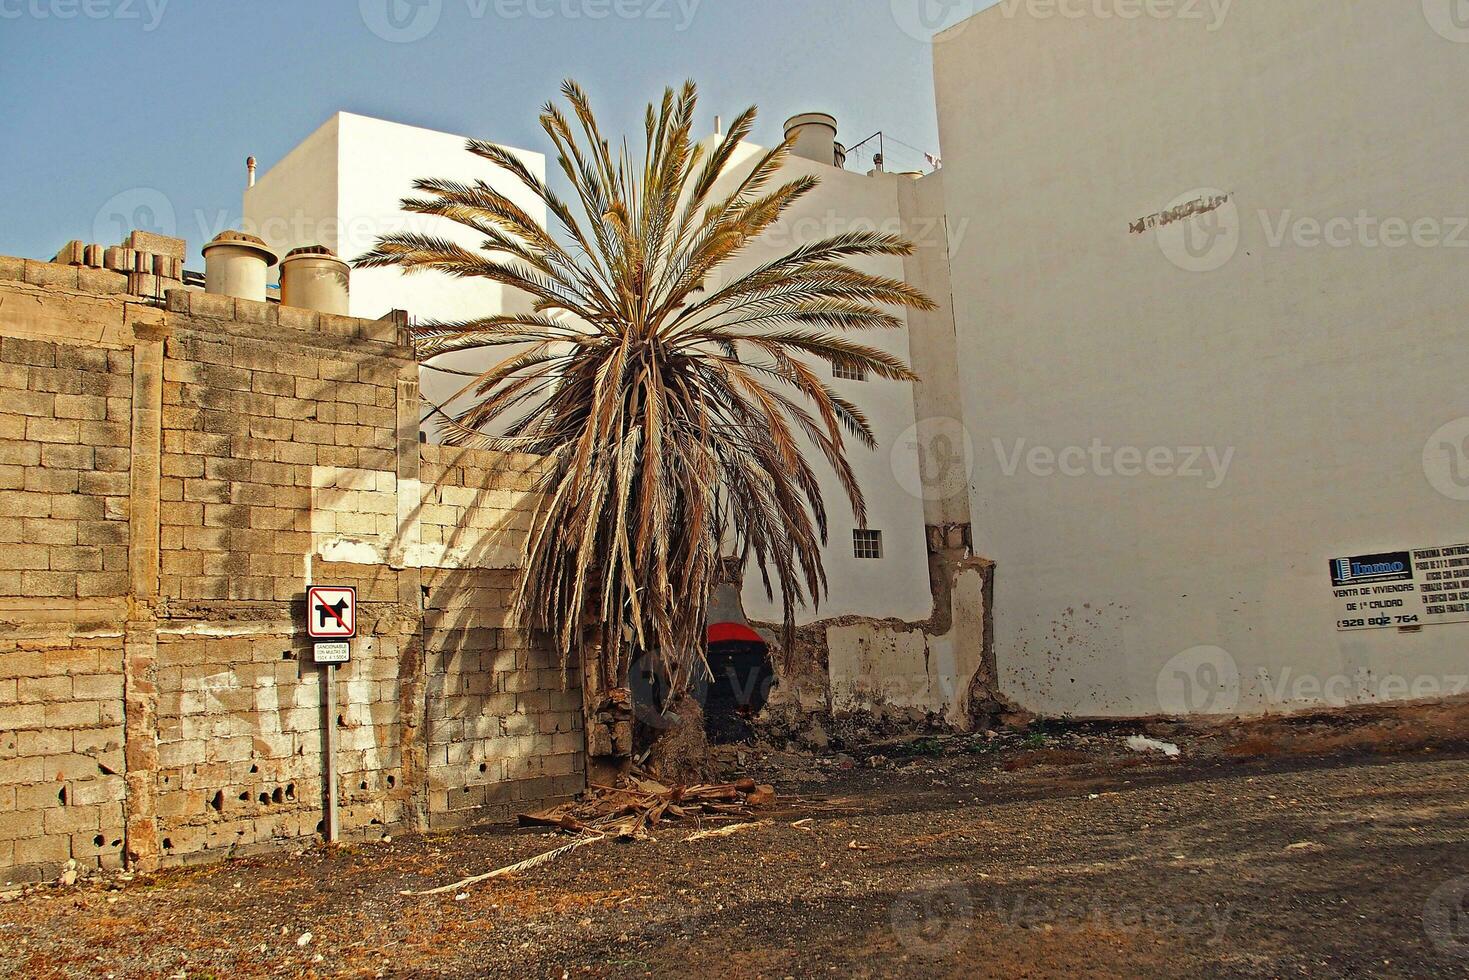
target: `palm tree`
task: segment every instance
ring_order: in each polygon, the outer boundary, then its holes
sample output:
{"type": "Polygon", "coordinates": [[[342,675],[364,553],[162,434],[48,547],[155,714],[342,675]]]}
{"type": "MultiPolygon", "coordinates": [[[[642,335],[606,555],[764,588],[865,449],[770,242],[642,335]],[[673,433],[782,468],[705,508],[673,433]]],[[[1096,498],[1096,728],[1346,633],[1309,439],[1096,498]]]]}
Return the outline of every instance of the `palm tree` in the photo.
{"type": "Polygon", "coordinates": [[[826,588],[820,550],[829,526],[826,506],[806,450],[813,446],[837,475],[860,526],[865,524],[865,501],[846,457],[848,439],[873,450],[875,437],[861,410],[829,387],[810,365],[815,361],[901,381],[915,378],[901,359],[841,335],[851,331],[900,327],[891,307],[934,308],[930,299],[901,281],[858,271],[845,259],[912,254],[912,244],[894,235],[857,231],[811,242],[740,274],[728,275],[729,266],[818,181],[810,175],[774,184],[791,149],[788,141],[743,167],[734,165],[735,153],[754,128],[756,109],[746,110],[723,137],[699,144],[690,137],[698,94],[692,82],[647,109],[645,150],[640,159],[603,138],[584,89],[569,80],[562,90],[576,124],[553,102],[540,116],[576,202],[575,208],[501,146],[471,140],[467,151],[513,174],[549,210],[560,240],[505,195],[482,182],[419,179],[404,210],[448,219],[484,237],[480,252],[435,235],[388,234],[357,265],[491,280],[532,296],[534,312],[419,325],[412,332],[420,360],[456,351],[502,349],[497,361],[465,386],[473,403],[443,422],[447,444],[549,457],[514,605],[523,622],[554,635],[565,665],[579,659],[588,668],[583,681],[604,693],[625,690],[633,658],[650,653],[673,691],[683,691],[704,664],[705,608],[728,554],[758,569],[768,596],[780,591],[788,650],[798,607],[818,603],[826,588]]]}

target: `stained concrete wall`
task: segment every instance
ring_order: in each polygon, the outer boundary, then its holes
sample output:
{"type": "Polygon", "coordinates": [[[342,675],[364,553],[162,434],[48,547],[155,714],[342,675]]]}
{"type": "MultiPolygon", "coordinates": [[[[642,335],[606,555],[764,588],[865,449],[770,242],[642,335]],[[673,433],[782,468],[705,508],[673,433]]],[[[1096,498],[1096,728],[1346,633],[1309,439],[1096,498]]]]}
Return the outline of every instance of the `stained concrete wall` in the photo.
{"type": "Polygon", "coordinates": [[[7,574],[0,585],[0,881],[52,874],[67,859],[111,867],[127,858],[139,867],[210,860],[321,833],[325,726],[336,726],[343,830],[354,837],[394,827],[437,828],[508,815],[512,808],[576,793],[584,784],[578,691],[541,642],[509,618],[509,594],[540,460],[419,446],[417,366],[397,343],[401,322],[334,317],[177,289],[163,304],[126,294],[127,276],[0,258],[0,525],[7,574]],[[304,635],[304,590],[310,583],[356,586],[360,627],[352,662],[338,670],[337,716],[323,717],[323,678],[304,635]]]}
{"type": "Polygon", "coordinates": [[[1210,5],[1163,5],[1132,18],[1064,14],[1052,5],[1000,4],[939,37],[934,50],[948,220],[969,223],[952,257],[963,417],[979,453],[971,488],[977,551],[999,562],[994,622],[1004,691],[1034,711],[1083,715],[1262,712],[1451,692],[1464,684],[1467,625],[1340,633],[1327,563],[1334,558],[1465,542],[1463,491],[1453,478],[1464,430],[1465,207],[1457,161],[1469,150],[1469,128],[1458,106],[1468,52],[1444,5],[1342,0],[1236,0],[1219,19],[1210,5]],[[1166,215],[1196,200],[1207,214],[1166,215]]]}

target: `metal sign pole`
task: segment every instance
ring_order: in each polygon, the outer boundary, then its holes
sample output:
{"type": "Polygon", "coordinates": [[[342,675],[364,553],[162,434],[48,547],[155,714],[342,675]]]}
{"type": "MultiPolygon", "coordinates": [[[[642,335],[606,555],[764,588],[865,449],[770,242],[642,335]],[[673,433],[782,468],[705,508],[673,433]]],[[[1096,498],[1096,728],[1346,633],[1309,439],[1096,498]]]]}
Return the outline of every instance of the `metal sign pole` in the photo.
{"type": "Polygon", "coordinates": [[[335,758],[337,722],[335,664],[328,664],[323,674],[323,683],[325,687],[326,723],[325,771],[327,783],[327,794],[328,810],[326,828],[326,839],[330,844],[339,841],[338,787],[337,763],[335,758]]]}
{"type": "Polygon", "coordinates": [[[316,664],[325,667],[321,682],[324,687],[322,701],[325,711],[324,771],[326,781],[327,815],[324,838],[329,844],[340,841],[338,770],[336,756],[337,734],[336,665],[349,662],[351,654],[351,640],[356,634],[356,589],[351,587],[310,586],[307,595],[307,635],[317,641],[313,647],[313,659],[316,664]]]}

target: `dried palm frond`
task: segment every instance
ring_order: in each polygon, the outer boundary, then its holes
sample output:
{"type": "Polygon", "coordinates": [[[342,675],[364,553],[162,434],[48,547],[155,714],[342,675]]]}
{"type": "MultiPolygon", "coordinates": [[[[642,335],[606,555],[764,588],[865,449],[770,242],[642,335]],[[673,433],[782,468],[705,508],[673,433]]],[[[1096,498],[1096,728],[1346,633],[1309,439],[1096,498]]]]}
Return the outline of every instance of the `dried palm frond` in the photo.
{"type": "Polygon", "coordinates": [[[446,443],[549,458],[514,604],[529,625],[552,632],[566,662],[594,643],[608,688],[622,686],[633,658],[651,651],[676,691],[703,665],[703,628],[724,553],[756,566],[768,595],[784,605],[788,650],[797,608],[818,603],[827,587],[820,552],[829,520],[809,451],[834,470],[859,524],[865,524],[865,502],[847,457],[848,439],[870,449],[876,442],[867,418],[812,371],[813,360],[895,381],[914,378],[901,359],[839,334],[901,325],[893,307],[932,308],[931,300],[900,280],[869,274],[845,263],[858,257],[910,255],[913,245],[898,237],[860,230],[807,243],[716,286],[710,284],[818,183],[809,175],[778,183],[790,141],[743,165],[734,162],[757,117],[751,108],[722,137],[700,144],[691,137],[697,94],[692,82],[647,109],[645,149],[640,159],[603,137],[585,91],[571,81],[562,86],[568,109],[549,103],[540,116],[573,194],[566,201],[505,148],[471,141],[468,151],[511,174],[545,207],[553,222],[550,232],[503,192],[481,181],[418,180],[406,210],[450,220],[484,237],[478,252],[431,234],[386,235],[356,265],[491,280],[531,296],[533,312],[413,327],[419,357],[500,348],[505,352],[464,387],[472,402],[443,422],[446,443]]]}

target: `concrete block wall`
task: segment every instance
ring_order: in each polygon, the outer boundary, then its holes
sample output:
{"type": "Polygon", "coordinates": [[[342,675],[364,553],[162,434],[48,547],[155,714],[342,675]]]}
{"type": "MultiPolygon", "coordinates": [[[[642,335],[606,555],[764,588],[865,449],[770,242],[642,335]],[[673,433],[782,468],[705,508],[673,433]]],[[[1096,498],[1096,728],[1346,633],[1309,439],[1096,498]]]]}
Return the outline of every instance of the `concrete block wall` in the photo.
{"type": "Polygon", "coordinates": [[[131,351],[4,336],[0,341],[0,574],[0,591],[0,596],[49,597],[120,597],[128,592],[127,553],[132,361],[131,351]]]}
{"type": "Polygon", "coordinates": [[[534,800],[574,795],[585,786],[584,742],[580,692],[574,684],[575,670],[563,676],[558,657],[503,617],[511,602],[515,576],[507,571],[437,569],[424,575],[425,643],[427,649],[429,822],[435,828],[459,825],[477,818],[487,810],[502,817],[534,800]]]}
{"type": "Polygon", "coordinates": [[[56,867],[71,858],[108,868],[120,866],[124,833],[122,632],[103,628],[83,635],[71,629],[56,630],[44,622],[24,622],[9,610],[0,614],[0,776],[0,881],[7,880],[7,867],[56,867]]]}
{"type": "Polygon", "coordinates": [[[541,641],[510,619],[509,597],[541,466],[539,459],[420,446],[417,366],[398,343],[401,316],[368,322],[175,289],[164,301],[128,293],[125,278],[100,270],[0,258],[0,557],[13,575],[0,575],[0,759],[0,882],[52,875],[65,860],[142,867],[206,861],[313,837],[323,831],[325,726],[335,725],[342,827],[347,837],[461,825],[575,793],[585,784],[578,692],[541,641]],[[337,717],[324,718],[323,679],[304,634],[305,590],[309,584],[355,585],[361,609],[352,662],[337,670],[337,717]]]}

